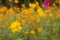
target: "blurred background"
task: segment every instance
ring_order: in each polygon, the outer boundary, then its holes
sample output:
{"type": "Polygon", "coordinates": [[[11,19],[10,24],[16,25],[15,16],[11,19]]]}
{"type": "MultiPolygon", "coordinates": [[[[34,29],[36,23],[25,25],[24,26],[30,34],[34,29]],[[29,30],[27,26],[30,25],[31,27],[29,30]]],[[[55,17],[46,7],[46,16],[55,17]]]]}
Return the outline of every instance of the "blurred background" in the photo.
{"type": "MultiPolygon", "coordinates": [[[[44,3],[44,0],[0,0],[0,7],[5,6],[7,6],[9,9],[10,5],[11,7],[18,6],[16,7],[21,7],[21,4],[25,4],[27,8],[28,6],[28,4],[31,3],[35,3],[37,1],[38,2],[40,6],[44,3]]],[[[57,6],[60,5],[60,4],[56,3],[56,0],[52,0],[52,2],[56,4],[57,6]]],[[[57,1],[58,1],[59,0],[57,0],[57,1]]]]}
{"type": "Polygon", "coordinates": [[[0,40],[60,40],[60,0],[0,0],[0,40]]]}

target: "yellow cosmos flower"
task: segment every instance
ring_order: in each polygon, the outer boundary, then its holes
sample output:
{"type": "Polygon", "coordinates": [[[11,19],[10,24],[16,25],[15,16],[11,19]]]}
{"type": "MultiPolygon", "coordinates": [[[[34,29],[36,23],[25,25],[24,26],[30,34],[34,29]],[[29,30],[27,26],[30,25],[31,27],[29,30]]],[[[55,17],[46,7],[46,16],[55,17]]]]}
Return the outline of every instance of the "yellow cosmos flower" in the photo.
{"type": "Polygon", "coordinates": [[[44,14],[43,10],[39,7],[38,6],[37,12],[41,17],[45,17],[47,15],[45,14],[44,14]]]}
{"type": "Polygon", "coordinates": [[[30,34],[35,34],[35,32],[36,31],[32,30],[31,29],[30,34]]]}
{"type": "Polygon", "coordinates": [[[28,10],[26,9],[24,10],[23,11],[24,14],[28,14],[28,10]]]}
{"type": "Polygon", "coordinates": [[[35,5],[37,6],[35,7],[39,7],[39,3],[36,1],[35,5]]]}
{"type": "Polygon", "coordinates": [[[17,21],[13,22],[10,26],[10,28],[13,33],[18,32],[20,32],[22,29],[21,24],[17,21]]]}
{"type": "Polygon", "coordinates": [[[35,8],[36,5],[31,3],[30,2],[29,7],[34,8],[35,8]]]}

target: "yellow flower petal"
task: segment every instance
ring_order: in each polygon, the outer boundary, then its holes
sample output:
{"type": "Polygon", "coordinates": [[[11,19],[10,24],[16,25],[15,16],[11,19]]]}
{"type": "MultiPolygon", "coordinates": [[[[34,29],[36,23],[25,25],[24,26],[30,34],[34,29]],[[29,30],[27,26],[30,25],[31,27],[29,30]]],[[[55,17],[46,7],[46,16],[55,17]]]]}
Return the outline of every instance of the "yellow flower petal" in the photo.
{"type": "Polygon", "coordinates": [[[21,25],[18,21],[14,21],[16,22],[13,22],[10,26],[11,31],[14,32],[20,32],[22,29],[21,25]]]}

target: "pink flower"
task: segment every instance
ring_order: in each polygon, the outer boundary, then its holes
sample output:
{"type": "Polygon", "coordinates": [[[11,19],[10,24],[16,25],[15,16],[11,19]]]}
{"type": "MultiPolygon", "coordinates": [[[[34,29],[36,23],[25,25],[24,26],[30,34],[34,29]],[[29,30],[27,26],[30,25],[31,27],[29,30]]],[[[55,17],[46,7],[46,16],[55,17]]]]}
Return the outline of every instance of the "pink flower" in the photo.
{"type": "Polygon", "coordinates": [[[51,7],[52,5],[52,1],[50,0],[44,0],[44,7],[47,9],[51,7]]]}

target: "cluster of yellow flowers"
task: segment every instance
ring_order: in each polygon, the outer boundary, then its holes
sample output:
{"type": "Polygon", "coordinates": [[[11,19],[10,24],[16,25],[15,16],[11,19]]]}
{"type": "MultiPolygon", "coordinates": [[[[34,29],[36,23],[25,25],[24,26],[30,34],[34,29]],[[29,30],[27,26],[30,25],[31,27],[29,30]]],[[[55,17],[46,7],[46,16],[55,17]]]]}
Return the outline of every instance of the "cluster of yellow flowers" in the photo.
{"type": "MultiPolygon", "coordinates": [[[[20,32],[22,30],[22,26],[29,26],[31,23],[34,27],[36,25],[35,22],[38,24],[39,24],[41,20],[39,19],[43,18],[43,19],[47,17],[49,15],[47,13],[49,12],[50,13],[49,16],[52,17],[53,17],[52,11],[53,13],[53,7],[49,8],[48,10],[43,11],[43,10],[39,5],[37,1],[34,5],[34,2],[33,4],[31,3],[29,4],[29,8],[26,9],[24,5],[21,5],[24,7],[20,8],[16,8],[16,7],[8,9],[4,6],[5,7],[0,8],[0,13],[1,11],[0,15],[0,19],[5,20],[6,19],[11,15],[13,15],[18,12],[19,13],[18,17],[17,17],[15,22],[11,23],[10,27],[9,27],[13,33],[18,32],[20,32]],[[5,15],[2,14],[4,11],[5,15]],[[36,12],[35,10],[36,7],[36,12]],[[20,21],[22,22],[17,22],[20,21]],[[46,13],[44,12],[46,11],[46,13]]],[[[60,18],[60,9],[57,9],[56,14],[56,18],[60,18]]],[[[42,32],[43,28],[41,27],[37,28],[38,33],[39,32],[42,32]]],[[[32,30],[31,29],[30,34],[35,34],[35,32],[36,31],[32,30]]],[[[15,0],[15,3],[18,3],[18,0],[15,0]]],[[[7,22],[6,22],[5,25],[9,23],[7,22]]],[[[26,31],[27,34],[30,32],[26,31]]],[[[10,1],[11,1],[12,0],[10,0],[10,1]]],[[[1,23],[0,22],[0,24],[1,24],[1,23]]]]}
{"type": "MultiPolygon", "coordinates": [[[[35,14],[33,12],[35,12],[34,9],[36,7],[35,4],[29,4],[30,8],[27,9],[23,9],[23,11],[19,14],[19,16],[17,17],[17,19],[16,19],[17,21],[14,22],[10,25],[10,28],[12,32],[15,33],[15,32],[20,32],[22,30],[23,27],[22,26],[28,26],[28,25],[32,24],[33,26],[36,25],[34,24],[34,21],[36,21],[36,23],[40,23],[40,17],[42,17],[45,18],[46,16],[45,13],[43,12],[42,8],[39,7],[37,7],[37,10],[35,14]],[[18,21],[21,21],[21,22],[18,22],[18,21]],[[28,24],[27,24],[27,21],[28,21],[28,24]],[[24,15],[25,17],[23,17],[24,15]],[[34,17],[36,17],[34,18],[34,17]],[[24,18],[22,19],[22,18],[24,18]],[[21,25],[23,25],[21,26],[21,25]],[[34,7],[33,7],[34,6],[34,7]],[[26,15],[26,16],[25,15],[26,15]]],[[[15,11],[13,11],[13,9],[9,9],[6,13],[10,15],[13,14],[15,11]]],[[[42,27],[37,29],[38,32],[41,32],[42,31],[42,27]]],[[[35,31],[33,30],[30,31],[30,34],[35,34],[35,31]]],[[[27,34],[29,33],[28,31],[26,31],[27,34]]],[[[16,9],[16,8],[15,8],[16,9]]]]}

